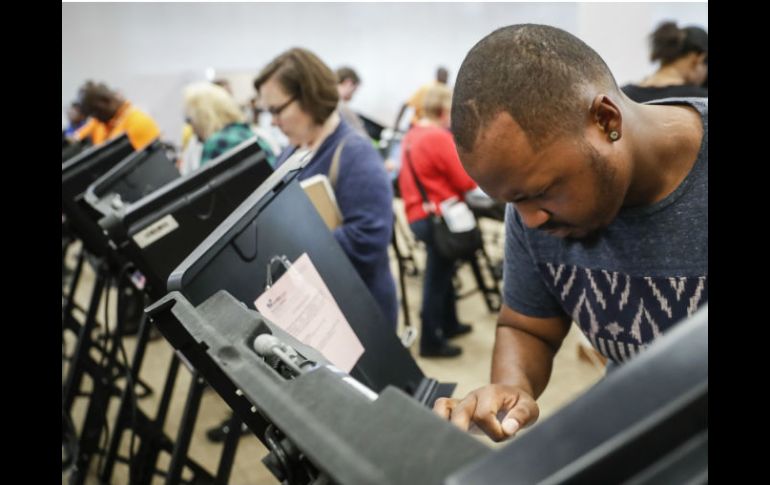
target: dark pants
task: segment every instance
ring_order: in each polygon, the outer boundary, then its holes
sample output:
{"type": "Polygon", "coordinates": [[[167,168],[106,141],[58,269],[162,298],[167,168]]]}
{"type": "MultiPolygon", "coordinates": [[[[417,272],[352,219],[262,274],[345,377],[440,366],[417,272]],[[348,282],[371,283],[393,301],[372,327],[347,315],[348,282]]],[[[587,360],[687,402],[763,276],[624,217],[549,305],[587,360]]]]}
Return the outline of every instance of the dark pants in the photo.
{"type": "Polygon", "coordinates": [[[452,280],[454,269],[454,260],[446,259],[438,253],[434,244],[430,218],[414,221],[410,226],[416,238],[425,243],[427,254],[427,260],[424,278],[421,313],[422,329],[420,340],[420,349],[430,349],[440,347],[446,339],[445,335],[455,330],[459,326],[456,314],[456,295],[452,280]]]}

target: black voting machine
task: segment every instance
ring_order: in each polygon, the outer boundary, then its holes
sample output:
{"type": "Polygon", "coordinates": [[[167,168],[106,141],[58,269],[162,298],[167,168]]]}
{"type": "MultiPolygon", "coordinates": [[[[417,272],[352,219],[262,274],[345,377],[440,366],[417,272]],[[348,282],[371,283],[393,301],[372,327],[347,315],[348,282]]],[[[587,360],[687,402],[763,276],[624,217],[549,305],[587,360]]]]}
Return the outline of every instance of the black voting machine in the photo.
{"type": "Polygon", "coordinates": [[[270,452],[262,461],[282,483],[294,485],[316,483],[377,484],[399,484],[404,483],[437,484],[464,464],[483,455],[488,449],[475,439],[432,415],[432,411],[394,386],[386,386],[375,401],[371,391],[363,391],[341,373],[327,366],[328,362],[315,350],[302,344],[224,291],[219,291],[196,307],[178,292],[172,292],[148,309],[152,319],[167,338],[203,375],[234,411],[265,444],[270,452]],[[262,334],[271,334],[319,366],[295,377],[288,376],[280,361],[264,359],[254,350],[254,339],[262,334]]]}
{"type": "Polygon", "coordinates": [[[195,307],[181,294],[172,292],[147,310],[175,347],[195,364],[234,410],[255,433],[263,434],[270,453],[262,460],[283,484],[337,483],[342,484],[394,484],[409,483],[454,485],[627,483],[644,484],[669,483],[708,483],[708,315],[706,307],[670,331],[643,353],[614,372],[567,406],[502,448],[493,451],[443,421],[390,385],[376,397],[351,384],[343,375],[326,367],[322,356],[298,342],[222,290],[195,307]],[[266,332],[292,348],[313,365],[289,375],[279,359],[258,355],[256,340],[266,332]]]}
{"type": "Polygon", "coordinates": [[[196,306],[217,291],[225,290],[249,307],[265,289],[268,265],[274,256],[285,256],[291,262],[306,252],[366,351],[351,372],[355,378],[376,391],[381,391],[387,384],[398,387],[429,406],[437,397],[451,395],[455,384],[442,384],[424,375],[383,316],[378,305],[298,183],[298,169],[287,164],[282,166],[171,273],[168,283],[168,291],[179,291],[196,306]]]}
{"type": "Polygon", "coordinates": [[[106,244],[98,229],[91,224],[90,207],[84,200],[86,188],[92,183],[134,151],[126,135],[122,135],[100,145],[92,147],[81,152],[62,163],[62,207],[64,220],[63,224],[66,229],[77,233],[90,253],[96,255],[103,255],[106,251],[106,244]]]}
{"type": "Polygon", "coordinates": [[[126,136],[122,136],[81,153],[62,165],[62,191],[63,237],[65,230],[82,241],[83,247],[78,256],[76,267],[63,308],[62,324],[63,330],[77,323],[73,318],[73,312],[76,308],[73,296],[80,277],[83,262],[87,259],[97,273],[92,302],[97,304],[102,288],[110,277],[119,272],[124,262],[110,247],[110,242],[98,224],[106,205],[115,204],[117,200],[127,203],[135,201],[179,176],[163,145],[157,140],[140,151],[134,151],[126,136]],[[98,201],[97,194],[107,201],[99,205],[93,204],[98,201]]]}
{"type": "MultiPolygon", "coordinates": [[[[81,145],[74,149],[63,147],[62,164],[62,338],[64,343],[65,333],[70,332],[76,336],[76,347],[70,355],[63,354],[62,419],[63,465],[71,463],[83,463],[82,457],[91,452],[87,447],[99,437],[98,424],[94,424],[94,419],[86,419],[79,440],[70,416],[75,397],[82,395],[80,384],[83,374],[87,372],[95,382],[102,382],[112,376],[112,369],[102,366],[90,356],[91,346],[95,347],[105,356],[107,351],[100,343],[92,341],[91,334],[96,325],[96,313],[105,283],[103,272],[98,271],[87,310],[76,304],[74,296],[86,258],[95,269],[105,266],[102,260],[106,248],[93,233],[93,226],[89,226],[89,213],[83,199],[87,186],[134,151],[126,136],[122,136],[102,145],[85,149],[81,145]],[[76,239],[81,239],[83,245],[77,256],[75,268],[69,276],[69,282],[65,278],[65,259],[69,246],[76,239]],[[75,317],[76,313],[83,315],[84,322],[75,317]],[[65,363],[68,367],[64,375],[65,363]]],[[[88,400],[100,409],[107,400],[110,389],[104,390],[103,386],[96,386],[88,400]]]]}
{"type": "Polygon", "coordinates": [[[679,323],[638,356],[611,373],[584,394],[507,446],[488,454],[446,479],[446,485],[506,484],[602,484],[607,483],[648,484],[675,483],[704,484],[708,482],[708,308],[707,304],[689,318],[679,323]]]}
{"type": "MultiPolygon", "coordinates": [[[[268,263],[274,255],[294,260],[306,250],[333,294],[349,290],[351,282],[360,282],[351,268],[348,278],[340,276],[339,266],[330,263],[339,249],[335,244],[325,245],[318,235],[329,234],[321,221],[306,221],[301,214],[315,214],[290,173],[276,173],[170,275],[169,290],[176,290],[147,310],[173,346],[189,359],[247,425],[272,451],[263,461],[285,483],[432,483],[534,483],[529,477],[557,478],[549,483],[584,483],[584,477],[648,477],[662,469],[698,478],[705,468],[704,439],[707,447],[707,313],[700,313],[658,344],[658,349],[621,369],[552,418],[508,446],[529,457],[511,468],[508,448],[492,453],[449,433],[449,427],[400,392],[412,393],[419,376],[384,385],[368,370],[376,370],[377,362],[361,360],[350,374],[382,396],[369,404],[335,374],[323,371],[301,375],[285,388],[275,363],[257,366],[261,358],[251,351],[257,334],[269,331],[295,347],[301,355],[320,363],[324,359],[259,317],[252,303],[264,288],[268,263]],[[286,240],[296,233],[315,235],[314,248],[302,248],[286,240]],[[651,444],[648,438],[666,429],[671,442],[651,444]],[[555,429],[579,426],[582,432],[556,436],[555,429]],[[629,405],[625,414],[614,408],[627,398],[643,405],[629,405]],[[679,377],[668,387],[659,383],[673,373],[679,377]],[[622,470],[629,454],[637,454],[632,466],[622,470]],[[522,451],[526,439],[537,444],[528,452],[522,451]],[[487,475],[488,465],[497,474],[487,475]],[[690,454],[693,441],[699,446],[690,454]],[[548,455],[555,446],[559,452],[548,455]]],[[[358,328],[354,315],[366,314],[363,307],[337,295],[335,299],[368,350],[366,328],[358,328]]],[[[418,396],[418,401],[429,402],[435,397],[418,396]]]]}
{"type": "MultiPolygon", "coordinates": [[[[63,297],[62,308],[62,331],[71,331],[78,335],[78,342],[63,389],[63,411],[68,413],[78,390],[83,371],[88,368],[91,373],[98,373],[99,368],[88,356],[91,343],[90,334],[96,323],[96,311],[113,261],[108,259],[109,248],[107,241],[96,223],[97,213],[85,202],[85,193],[89,185],[133,154],[134,150],[127,137],[123,135],[103,144],[86,150],[71,158],[62,164],[62,238],[76,237],[82,241],[82,248],[77,257],[76,267],[67,286],[69,290],[63,297]],[[95,269],[96,277],[88,309],[79,308],[74,301],[74,294],[78,284],[85,260],[95,269]],[[85,314],[85,321],[82,325],[74,316],[76,311],[85,314]]],[[[63,241],[63,256],[66,249],[63,241]]]]}
{"type": "MultiPolygon", "coordinates": [[[[186,177],[174,181],[133,204],[108,213],[99,223],[123,255],[132,262],[144,282],[144,290],[153,302],[166,294],[166,281],[172,269],[273,172],[256,138],[241,144],[186,177]]],[[[166,475],[169,482],[178,481],[184,467],[192,465],[186,457],[204,383],[194,370],[192,384],[188,394],[182,424],[172,447],[161,431],[167,414],[180,360],[174,356],[171,361],[155,419],[150,422],[146,417],[140,417],[140,423],[135,423],[131,411],[132,396],[128,387],[124,390],[105,464],[99,476],[105,482],[111,479],[121,435],[131,427],[142,437],[135,465],[138,483],[148,483],[156,472],[156,464],[160,451],[168,451],[172,458],[166,475]]],[[[144,320],[139,329],[136,348],[131,364],[130,377],[136,380],[140,371],[151,328],[144,320]]],[[[227,481],[236,448],[238,434],[232,434],[225,443],[217,475],[218,480],[227,481]]],[[[211,478],[207,472],[192,466],[196,479],[211,478]]]]}
{"type": "Polygon", "coordinates": [[[100,225],[121,252],[130,258],[147,279],[147,284],[156,299],[166,294],[166,282],[173,269],[250,194],[271,174],[272,170],[258,142],[254,139],[243,143],[185,177],[168,184],[133,204],[108,211],[100,221],[100,225]]]}
{"type": "MultiPolygon", "coordinates": [[[[73,152],[62,153],[62,271],[63,277],[65,272],[65,258],[68,247],[76,238],[82,241],[83,247],[77,257],[77,262],[68,284],[68,291],[62,305],[62,327],[76,331],[80,328],[73,319],[72,314],[75,309],[85,312],[76,306],[72,297],[79,281],[86,252],[96,257],[103,257],[107,250],[106,243],[92,223],[92,213],[84,199],[84,194],[89,185],[134,151],[127,137],[123,135],[98,146],[73,152]]],[[[101,289],[93,293],[100,296],[101,289]]]]}
{"type": "MultiPolygon", "coordinates": [[[[71,332],[76,336],[75,348],[71,355],[62,357],[68,364],[62,388],[62,424],[63,444],[65,436],[75,434],[70,417],[73,403],[78,396],[88,396],[88,404],[85,419],[79,440],[69,437],[68,442],[77,442],[69,459],[74,465],[70,479],[71,483],[82,483],[92,455],[98,451],[98,442],[110,397],[119,392],[116,381],[127,369],[117,358],[116,336],[120,333],[121,322],[119,317],[116,334],[110,336],[107,330],[95,339],[97,313],[103,293],[106,299],[123,262],[110,248],[109,242],[97,224],[101,212],[86,201],[86,194],[92,185],[104,180],[103,188],[108,193],[121,195],[124,200],[129,202],[138,198],[179,176],[160,143],[156,140],[141,151],[134,151],[126,135],[121,136],[79,153],[62,164],[62,219],[63,241],[66,233],[82,242],[75,269],[67,286],[69,291],[63,294],[62,309],[62,333],[71,332]],[[84,263],[88,263],[96,273],[87,309],[79,307],[74,298],[84,263]],[[135,190],[120,191],[126,186],[114,186],[115,174],[121,174],[135,190]],[[80,388],[85,375],[89,376],[93,383],[91,391],[86,393],[80,388]],[[83,323],[76,318],[76,313],[85,314],[83,323]],[[152,179],[138,184],[144,176],[152,179]]],[[[118,287],[119,315],[122,301],[118,287]]],[[[150,390],[144,385],[145,394],[150,390]]],[[[66,250],[63,243],[63,259],[66,250]]]]}
{"type": "MultiPolygon", "coordinates": [[[[112,140],[79,153],[62,164],[62,238],[65,231],[82,242],[75,269],[62,300],[62,339],[68,330],[76,335],[75,348],[71,355],[62,357],[68,364],[62,388],[62,438],[73,433],[70,416],[75,399],[79,396],[88,396],[88,403],[85,420],[78,441],[71,437],[68,442],[77,441],[73,455],[69,457],[74,464],[70,483],[82,483],[92,455],[98,451],[98,441],[105,419],[110,397],[119,392],[115,380],[125,373],[125,365],[119,362],[114,337],[106,331],[94,340],[94,332],[97,327],[97,312],[103,293],[106,299],[123,263],[120,257],[112,251],[108,240],[97,223],[101,212],[86,201],[95,184],[108,195],[121,197],[126,203],[135,200],[179,176],[161,144],[156,140],[142,150],[135,152],[126,136],[122,135],[112,140]],[[93,268],[95,276],[88,307],[84,309],[76,305],[74,297],[85,262],[93,268]],[[86,393],[80,388],[85,375],[90,377],[93,383],[91,391],[86,393]],[[77,312],[85,315],[82,323],[75,317],[77,312]],[[125,180],[124,184],[114,184],[119,180],[125,180]]],[[[117,329],[121,327],[121,306],[126,303],[119,293],[117,329]]],[[[146,394],[151,390],[140,382],[146,394]]]]}
{"type": "MultiPolygon", "coordinates": [[[[203,296],[208,288],[196,277],[219,256],[204,249],[224,250],[226,245],[205,244],[220,237],[213,235],[175,271],[180,283],[202,292],[196,309],[181,295],[171,294],[149,310],[164,335],[191,362],[273,452],[266,460],[271,469],[294,474],[297,483],[319,469],[335,483],[415,483],[412,477],[426,483],[474,483],[533,483],[586,483],[580,477],[618,477],[617,465],[635,457],[626,477],[660,477],[660,473],[699,476],[703,474],[707,444],[707,368],[704,364],[708,322],[702,317],[698,328],[660,352],[634,366],[627,365],[551,419],[561,419],[556,426],[546,421],[499,452],[491,453],[457,435],[397,390],[385,390],[377,401],[361,400],[361,394],[324,369],[291,388],[280,385],[268,386],[274,392],[262,392],[268,372],[276,373],[270,366],[254,367],[260,374],[249,372],[255,356],[247,357],[243,348],[262,323],[275,334],[281,333],[267,322],[254,322],[256,312],[243,308],[244,299],[216,292],[203,296]],[[612,397],[619,395],[625,400],[642,402],[643,406],[630,406],[630,418],[619,420],[612,397]],[[244,336],[236,323],[251,320],[251,333],[244,336]],[[659,383],[669,378],[673,365],[676,385],[659,387],[659,383]],[[183,268],[200,264],[201,254],[212,256],[192,273],[183,268]],[[292,443],[300,447],[309,462],[298,461],[292,443]],[[510,449],[527,458],[514,461],[503,453],[510,449]],[[598,426],[600,431],[575,427],[578,421],[598,426]],[[564,426],[572,426],[581,433],[557,433],[564,426]],[[354,426],[329,426],[345,418],[354,426]],[[665,431],[666,443],[650,441],[665,431]],[[324,424],[323,433],[313,426],[315,419],[324,424]],[[241,347],[237,355],[230,352],[235,343],[241,347]],[[362,444],[376,440],[382,442],[369,447],[362,444]],[[599,422],[596,416],[613,418],[599,422]],[[225,332],[227,340],[216,337],[225,332]],[[191,317],[199,323],[188,324],[191,317]]],[[[99,207],[112,209],[100,222],[110,236],[110,243],[104,245],[113,259],[134,253],[129,259],[147,276],[147,290],[155,294],[151,280],[161,279],[132,236],[169,214],[161,210],[139,211],[145,200],[157,200],[157,209],[170,200],[159,195],[183,184],[179,178],[146,198],[117,209],[99,198],[89,213],[99,215],[99,207]]],[[[278,174],[248,200],[272,200],[292,184],[293,176],[278,174]]],[[[227,233],[249,209],[248,201],[214,233],[227,233]]],[[[423,402],[430,399],[424,376],[406,383],[401,390],[422,389],[423,402]]],[[[181,456],[181,464],[192,468],[196,478],[204,482],[212,477],[181,456]]],[[[320,362],[323,358],[291,341],[303,353],[320,362]]],[[[132,360],[132,375],[136,378],[141,357],[132,360]]],[[[264,284],[265,264],[255,281],[264,284]]],[[[152,465],[144,467],[143,474],[157,473],[152,465]]],[[[241,244],[238,255],[249,254],[241,244]]],[[[368,376],[354,372],[363,383],[368,376]]],[[[82,202],[88,189],[77,194],[82,202]]],[[[223,484],[228,474],[217,474],[223,484]]],[[[142,248],[149,251],[157,241],[142,248]]],[[[178,439],[172,448],[179,452],[178,439]]],[[[167,483],[175,483],[167,473],[167,483]]],[[[250,308],[253,298],[245,301],[250,308]]]]}
{"type": "Polygon", "coordinates": [[[112,168],[91,184],[85,191],[84,198],[88,205],[102,217],[129,204],[139,200],[168,183],[180,177],[179,173],[173,162],[174,155],[167,146],[157,140],[145,148],[131,155],[112,168]]]}
{"type": "MultiPolygon", "coordinates": [[[[147,294],[155,300],[165,292],[162,282],[179,259],[229,213],[248,192],[226,183],[233,180],[251,180],[255,187],[270,173],[267,164],[241,163],[254,153],[243,147],[230,157],[231,163],[213,163],[189,178],[175,180],[136,202],[137,190],[143,195],[147,192],[142,174],[147,175],[152,171],[144,170],[136,163],[128,164],[123,162],[109,170],[77,196],[79,213],[85,247],[93,247],[109,264],[104,265],[105,273],[120,271],[122,281],[127,274],[142,275],[147,294]],[[169,215],[175,218],[175,230],[149,242],[138,237],[144,231],[165,220],[169,215]],[[219,202],[205,196],[210,192],[220,195],[219,202]],[[195,221],[196,226],[190,233],[190,224],[184,222],[185,218],[195,221]],[[94,229],[94,221],[100,217],[101,232],[94,229]]],[[[203,379],[193,379],[198,384],[191,389],[177,441],[172,444],[168,438],[148,429],[159,423],[152,423],[142,414],[128,418],[134,385],[124,387],[118,419],[100,478],[108,483],[115,460],[126,461],[117,455],[121,434],[130,425],[143,442],[137,457],[146,461],[137,471],[141,483],[147,483],[156,472],[155,463],[159,449],[172,452],[172,462],[167,477],[168,483],[177,483],[184,465],[195,473],[195,478],[205,480],[212,477],[185,456],[203,385],[203,379]]],[[[411,381],[393,382],[425,401],[451,391],[451,387],[424,377],[414,362],[394,337],[396,346],[407,358],[406,364],[411,366],[411,381]]],[[[149,329],[143,323],[128,378],[132,381],[137,380],[149,329]]],[[[226,481],[234,454],[237,434],[233,433],[226,441],[217,478],[226,481]]],[[[105,389],[99,402],[93,398],[88,406],[98,410],[97,416],[104,416],[105,400],[119,391],[115,386],[105,389]]],[[[90,454],[100,452],[91,442],[78,457],[80,471],[88,467],[90,454]]],[[[177,359],[170,367],[161,407],[167,403],[166,394],[174,379],[178,363],[177,359]]],[[[379,387],[389,384],[389,376],[375,375],[371,382],[379,387]]],[[[91,438],[97,438],[101,429],[93,418],[91,438]]],[[[71,483],[80,483],[85,473],[75,473],[71,478],[71,483]]],[[[122,145],[115,140],[109,146],[128,146],[123,138],[122,145]]],[[[78,381],[68,387],[78,392],[78,381]]],[[[108,152],[118,158],[126,153],[115,154],[114,148],[108,152]]],[[[98,305],[99,298],[92,298],[92,307],[98,305]]],[[[377,308],[375,318],[383,319],[377,308]]],[[[134,160],[153,158],[132,156],[134,160]]],[[[121,374],[126,371],[115,362],[121,374]]],[[[279,178],[279,185],[284,186],[286,181],[279,178]]],[[[159,409],[159,416],[163,416],[165,409],[159,409]]],[[[118,329],[121,318],[119,304],[118,329]]],[[[87,337],[78,342],[90,342],[87,337]]],[[[110,352],[114,358],[114,344],[110,352]]],[[[91,332],[80,332],[81,337],[91,332]]],[[[104,145],[99,151],[108,151],[104,145]]],[[[338,249],[338,256],[345,256],[338,249]]],[[[314,210],[308,205],[312,215],[314,210]]]]}
{"type": "MultiPolygon", "coordinates": [[[[83,207],[85,216],[80,219],[111,263],[107,268],[119,272],[118,287],[136,282],[153,301],[165,294],[165,281],[171,269],[272,172],[264,154],[255,139],[247,141],[185,178],[180,178],[172,163],[164,155],[164,147],[156,143],[131,156],[90,185],[80,200],[87,199],[89,205],[83,207]],[[176,226],[172,232],[150,240],[137,237],[170,217],[176,226]],[[91,227],[99,217],[100,229],[91,227]],[[152,190],[166,182],[170,182],[157,191],[152,190]]],[[[155,466],[160,450],[171,454],[172,462],[167,478],[168,483],[178,483],[184,466],[193,471],[193,480],[210,483],[216,479],[186,455],[190,437],[180,436],[174,442],[162,432],[180,360],[173,357],[155,418],[151,420],[137,407],[134,385],[125,385],[122,394],[113,386],[92,395],[89,403],[90,429],[87,425],[82,434],[74,471],[70,476],[70,483],[82,483],[92,454],[96,452],[105,454],[104,466],[99,471],[101,482],[110,483],[115,460],[127,461],[117,453],[123,432],[129,429],[139,438],[140,446],[134,460],[132,483],[150,483],[154,474],[161,473],[155,466]],[[107,393],[121,396],[120,407],[109,445],[104,451],[96,449],[102,421],[106,407],[107,393]]],[[[125,371],[129,359],[123,354],[126,365],[119,368],[119,374],[133,384],[138,378],[150,328],[142,322],[129,372],[125,371]]],[[[232,460],[225,449],[217,481],[226,482],[232,460]]],[[[122,320],[125,316],[121,307],[119,290],[116,343],[120,343],[122,320]]],[[[190,430],[196,414],[191,411],[179,432],[190,430]]],[[[78,348],[90,342],[90,331],[79,333],[78,348]]],[[[76,350],[70,369],[77,367],[82,360],[76,350]]],[[[105,147],[123,143],[124,137],[100,147],[105,152],[105,147]]],[[[68,415],[69,407],[63,406],[63,418],[68,415]]],[[[79,383],[67,387],[77,392],[79,383]]],[[[197,408],[197,402],[189,403],[188,408],[197,408]]],[[[116,345],[109,350],[113,360],[116,345]]],[[[230,446],[229,454],[233,455],[236,447],[230,446]]]]}
{"type": "Polygon", "coordinates": [[[62,144],[62,163],[63,163],[76,155],[92,146],[92,145],[89,139],[86,139],[75,142],[70,142],[65,139],[62,144]]]}

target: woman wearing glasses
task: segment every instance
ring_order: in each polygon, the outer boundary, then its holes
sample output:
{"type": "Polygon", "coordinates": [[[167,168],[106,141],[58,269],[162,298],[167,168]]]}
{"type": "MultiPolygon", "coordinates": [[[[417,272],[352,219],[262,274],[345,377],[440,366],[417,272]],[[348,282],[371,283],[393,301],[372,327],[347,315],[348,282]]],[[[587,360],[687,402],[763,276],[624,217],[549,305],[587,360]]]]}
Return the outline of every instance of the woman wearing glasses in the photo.
{"type": "Polygon", "coordinates": [[[368,139],[358,133],[340,117],[337,108],[339,98],[335,73],[314,54],[306,49],[294,48],[279,55],[262,70],[254,81],[261,103],[272,116],[272,121],[288,138],[290,145],[278,158],[277,167],[298,150],[310,150],[310,159],[298,179],[303,180],[317,174],[329,175],[336,151],[338,160],[337,177],[330,176],[336,199],[343,217],[343,224],[332,231],[335,237],[380,306],[387,320],[395,332],[397,323],[397,302],[395,286],[390,270],[388,251],[393,224],[392,189],[381,158],[368,139]]]}

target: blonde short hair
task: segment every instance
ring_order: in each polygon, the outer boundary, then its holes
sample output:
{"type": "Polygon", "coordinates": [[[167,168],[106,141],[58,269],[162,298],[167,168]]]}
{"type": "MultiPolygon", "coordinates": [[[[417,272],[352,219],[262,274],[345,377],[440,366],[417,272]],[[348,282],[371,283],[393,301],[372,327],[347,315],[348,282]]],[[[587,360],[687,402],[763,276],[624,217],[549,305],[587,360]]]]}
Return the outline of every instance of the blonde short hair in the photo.
{"type": "Polygon", "coordinates": [[[245,117],[228,91],[220,86],[207,82],[199,82],[188,85],[184,91],[184,105],[185,113],[196,134],[204,140],[231,123],[240,122],[245,122],[245,117]]]}
{"type": "Polygon", "coordinates": [[[441,117],[442,113],[447,112],[451,109],[452,95],[452,90],[444,84],[437,84],[429,87],[426,92],[423,101],[423,107],[425,116],[431,119],[437,119],[441,117]]]}

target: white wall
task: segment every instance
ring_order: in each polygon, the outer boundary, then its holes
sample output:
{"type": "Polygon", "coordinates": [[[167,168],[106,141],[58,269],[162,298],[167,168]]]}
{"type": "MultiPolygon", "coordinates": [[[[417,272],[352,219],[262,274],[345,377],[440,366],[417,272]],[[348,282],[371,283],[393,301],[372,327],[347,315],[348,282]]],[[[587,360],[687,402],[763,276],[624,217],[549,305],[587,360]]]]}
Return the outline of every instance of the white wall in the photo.
{"type": "Polygon", "coordinates": [[[401,104],[418,86],[432,79],[437,65],[449,67],[451,84],[467,51],[481,38],[500,26],[523,22],[544,23],[560,27],[580,37],[601,54],[621,84],[643,77],[655,68],[648,61],[647,36],[661,19],[673,19],[683,24],[696,24],[708,28],[707,3],[300,3],[96,3],[86,4],[62,3],[62,116],[84,79],[100,80],[117,89],[156,118],[167,140],[177,143],[183,119],[181,89],[190,81],[204,79],[205,68],[214,67],[218,76],[233,76],[236,97],[242,102],[252,95],[249,79],[277,54],[292,46],[303,46],[317,53],[332,69],[346,63],[354,67],[364,80],[351,104],[353,108],[385,124],[391,124],[401,104]]]}

